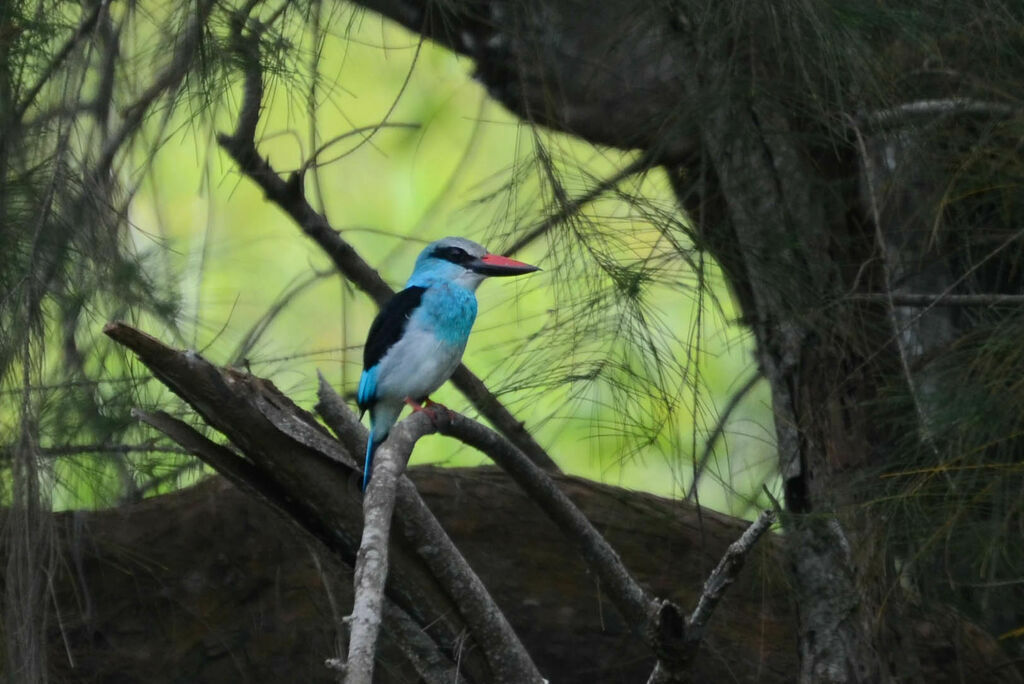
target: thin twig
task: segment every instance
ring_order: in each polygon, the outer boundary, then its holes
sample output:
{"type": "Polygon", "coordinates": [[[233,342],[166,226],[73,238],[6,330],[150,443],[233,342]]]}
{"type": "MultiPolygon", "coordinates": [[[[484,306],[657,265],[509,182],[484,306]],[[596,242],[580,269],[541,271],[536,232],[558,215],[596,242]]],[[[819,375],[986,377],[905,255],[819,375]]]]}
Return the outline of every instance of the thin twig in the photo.
{"type": "Polygon", "coordinates": [[[714,451],[715,444],[724,432],[726,425],[734,411],[745,397],[762,378],[760,370],[754,372],[732,396],[727,404],[720,414],[715,426],[705,442],[704,450],[694,469],[694,475],[692,484],[686,496],[687,501],[693,500],[696,493],[699,481],[714,451]]]}
{"type": "Polygon", "coordinates": [[[675,659],[675,667],[669,667],[665,660],[658,660],[646,684],[674,684],[681,681],[690,681],[688,674],[688,665],[696,654],[703,640],[709,619],[728,588],[735,580],[743,566],[747,557],[757,542],[776,520],[776,513],[772,510],[764,510],[760,515],[727,550],[704,584],[703,590],[694,610],[686,621],[682,641],[683,645],[675,659]]]}
{"type": "Polygon", "coordinates": [[[943,99],[926,99],[905,103],[892,107],[859,115],[858,119],[868,125],[893,124],[901,124],[908,118],[914,116],[970,115],[1006,117],[1020,114],[1024,110],[1003,103],[986,101],[970,98],[955,97],[943,99]]]}
{"type": "Polygon", "coordinates": [[[697,641],[701,639],[706,629],[707,624],[713,612],[728,588],[735,580],[743,566],[748,555],[761,537],[776,520],[775,510],[765,509],[758,517],[743,533],[738,540],[730,545],[716,567],[705,582],[702,593],[694,610],[687,620],[687,639],[697,641]]]}
{"type": "Polygon", "coordinates": [[[148,444],[102,444],[68,445],[40,448],[40,452],[45,456],[56,457],[96,454],[162,453],[191,454],[189,450],[184,448],[164,445],[148,444]]]}
{"type": "Polygon", "coordinates": [[[938,293],[934,294],[914,293],[855,293],[847,296],[848,300],[886,303],[891,302],[897,306],[916,307],[931,307],[936,306],[961,307],[1011,305],[1024,305],[1024,295],[995,293],[979,294],[958,294],[938,293]]]}
{"type": "Polygon", "coordinates": [[[657,163],[655,154],[650,152],[641,155],[611,176],[601,181],[580,196],[570,200],[566,198],[560,205],[558,211],[546,217],[515,242],[507,251],[508,254],[515,254],[554,228],[562,224],[578,213],[582,207],[596,200],[630,176],[647,171],[657,163]]]}

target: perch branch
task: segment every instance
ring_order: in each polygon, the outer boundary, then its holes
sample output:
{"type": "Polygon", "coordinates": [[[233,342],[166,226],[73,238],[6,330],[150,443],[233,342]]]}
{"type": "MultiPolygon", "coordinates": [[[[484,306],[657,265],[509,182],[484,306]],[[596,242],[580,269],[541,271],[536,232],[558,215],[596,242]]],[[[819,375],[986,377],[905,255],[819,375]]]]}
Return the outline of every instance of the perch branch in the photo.
{"type": "MultiPolygon", "coordinates": [[[[190,426],[162,411],[150,412],[137,409],[132,412],[136,418],[160,431],[211,466],[232,483],[285,514],[286,519],[297,521],[309,517],[280,488],[259,469],[228,448],[213,442],[190,426]]],[[[405,611],[381,596],[383,614],[389,628],[401,631],[402,637],[397,642],[425,680],[431,684],[441,684],[452,681],[455,665],[441,653],[437,646],[405,611]]],[[[329,547],[331,543],[329,530],[322,526],[315,530],[306,522],[301,527],[315,536],[329,547]]],[[[344,663],[335,659],[329,659],[332,669],[344,669],[344,663]]]]}
{"type": "MultiPolygon", "coordinates": [[[[259,152],[256,146],[256,130],[263,93],[263,84],[256,39],[238,40],[237,50],[242,58],[244,74],[244,94],[234,134],[219,134],[217,141],[235,162],[242,173],[262,189],[266,197],[284,211],[306,235],[316,243],[332,261],[341,274],[381,306],[395,293],[381,277],[329,223],[326,217],[314,209],[305,197],[302,174],[292,173],[286,182],[259,152]]],[[[543,448],[475,374],[462,363],[452,377],[453,384],[487,420],[534,461],[549,471],[558,472],[558,467],[543,448]]]]}
{"type": "Polygon", "coordinates": [[[417,440],[430,431],[427,417],[420,412],[401,422],[392,432],[378,451],[372,478],[363,499],[364,522],[362,538],[356,558],[354,577],[354,601],[349,621],[350,627],[349,649],[345,672],[345,684],[372,684],[377,641],[383,611],[385,583],[388,575],[388,557],[391,522],[395,506],[397,484],[417,440]]]}
{"type": "MultiPolygon", "coordinates": [[[[395,522],[398,533],[413,547],[432,575],[442,586],[457,606],[460,614],[484,651],[496,681],[512,684],[542,681],[541,676],[499,607],[495,604],[486,587],[469,565],[460,551],[428,508],[416,488],[406,476],[398,479],[397,492],[398,513],[395,522]]],[[[344,401],[321,375],[318,396],[317,410],[339,437],[348,450],[363,453],[368,433],[344,401]]],[[[427,423],[418,429],[436,430],[435,423],[427,423]]],[[[371,486],[379,475],[376,466],[371,486]]]]}

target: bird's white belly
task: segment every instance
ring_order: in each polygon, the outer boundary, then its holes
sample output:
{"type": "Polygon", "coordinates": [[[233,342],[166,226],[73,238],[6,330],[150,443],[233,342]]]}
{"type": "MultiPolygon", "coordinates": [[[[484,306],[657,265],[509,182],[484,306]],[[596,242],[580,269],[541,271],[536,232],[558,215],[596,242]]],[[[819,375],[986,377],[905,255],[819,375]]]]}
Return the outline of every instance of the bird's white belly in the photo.
{"type": "Polygon", "coordinates": [[[417,399],[427,396],[436,390],[451,376],[461,359],[465,346],[454,346],[441,341],[429,330],[424,327],[412,325],[400,341],[395,344],[380,361],[379,378],[375,393],[377,401],[400,402],[406,398],[417,399]]]}

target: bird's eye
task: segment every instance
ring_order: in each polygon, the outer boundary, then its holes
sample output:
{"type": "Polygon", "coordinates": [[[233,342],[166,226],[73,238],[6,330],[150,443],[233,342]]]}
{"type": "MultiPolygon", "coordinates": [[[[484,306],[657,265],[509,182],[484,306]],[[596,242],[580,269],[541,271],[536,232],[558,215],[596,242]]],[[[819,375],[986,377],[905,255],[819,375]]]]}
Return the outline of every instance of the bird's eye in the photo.
{"type": "Polygon", "coordinates": [[[461,248],[452,246],[438,248],[433,251],[433,256],[461,265],[473,260],[473,257],[461,248]]]}

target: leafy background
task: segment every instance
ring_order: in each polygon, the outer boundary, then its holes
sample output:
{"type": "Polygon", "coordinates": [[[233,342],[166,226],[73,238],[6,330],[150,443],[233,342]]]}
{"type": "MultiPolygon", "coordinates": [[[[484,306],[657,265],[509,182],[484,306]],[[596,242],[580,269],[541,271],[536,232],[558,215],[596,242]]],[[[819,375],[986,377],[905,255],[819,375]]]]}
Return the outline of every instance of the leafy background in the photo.
{"type": "MultiPolygon", "coordinates": [[[[217,70],[213,59],[207,69],[185,79],[173,102],[154,108],[114,171],[124,195],[123,284],[107,280],[74,296],[79,306],[69,318],[64,295],[48,296],[31,359],[38,371],[29,403],[6,402],[1,414],[9,435],[28,414],[44,424],[40,447],[57,456],[48,467],[55,509],[106,505],[187,485],[205,473],[197,462],[139,428],[127,413],[132,405],[164,406],[177,401],[104,340],[100,329],[108,318],[126,318],[156,336],[199,351],[214,362],[241,365],[271,379],[303,406],[313,405],[317,370],[344,392],[353,392],[361,367],[361,344],[376,307],[342,281],[318,248],[241,176],[215,142],[215,134],[232,129],[240,95],[237,72],[217,70]],[[141,282],[147,290],[133,301],[121,296],[141,282]]],[[[730,398],[755,372],[751,340],[740,324],[715,267],[688,243],[666,179],[660,169],[626,179],[518,254],[545,270],[528,278],[488,282],[479,290],[480,314],[465,360],[537,436],[568,473],[671,496],[684,496],[693,482],[694,460],[730,398]]],[[[400,288],[423,244],[446,235],[467,235],[499,253],[557,209],[560,200],[582,194],[635,158],[526,126],[495,104],[472,78],[473,64],[369,14],[342,12],[331,17],[285,16],[272,66],[260,131],[260,149],[280,172],[294,171],[318,152],[305,180],[309,198],[394,287],[400,288]],[[315,26],[328,27],[317,41],[315,26]]],[[[732,413],[697,492],[702,503],[743,516],[772,474],[772,429],[766,389],[759,383],[732,413]]],[[[139,84],[165,64],[171,51],[161,37],[181,18],[165,5],[163,14],[137,12],[122,20],[133,28],[121,56],[139,84]]],[[[413,463],[480,464],[485,457],[434,437],[418,447],[413,463]]],[[[16,365],[10,366],[3,391],[11,398],[24,398],[16,365]]],[[[459,410],[469,409],[456,391],[444,387],[435,398],[459,410]]],[[[87,158],[90,141],[76,130],[81,158],[87,158]]],[[[81,92],[96,89],[87,72],[81,92]]]]}

